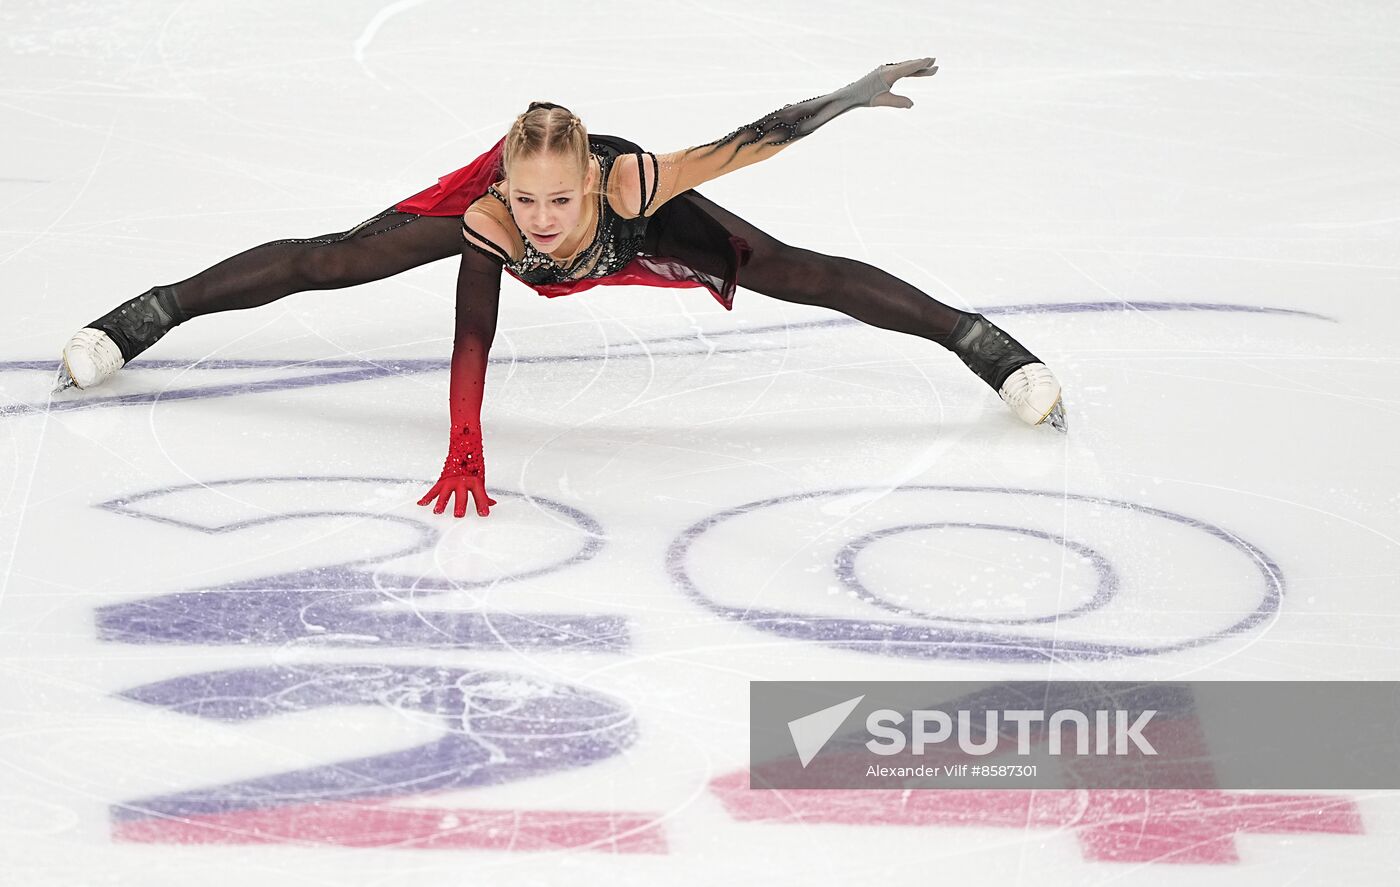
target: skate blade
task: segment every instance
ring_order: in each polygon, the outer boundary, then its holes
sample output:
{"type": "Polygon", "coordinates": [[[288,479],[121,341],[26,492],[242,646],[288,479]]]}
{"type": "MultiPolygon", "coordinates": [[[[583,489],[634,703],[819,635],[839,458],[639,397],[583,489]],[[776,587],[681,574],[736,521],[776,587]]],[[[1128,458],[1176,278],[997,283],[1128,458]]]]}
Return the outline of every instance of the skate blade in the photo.
{"type": "Polygon", "coordinates": [[[1042,423],[1048,424],[1056,430],[1062,433],[1067,433],[1067,421],[1062,401],[1057,399],[1057,401],[1042,421],[1042,423]]]}
{"type": "Polygon", "coordinates": [[[78,387],[70,372],[69,371],[65,360],[60,365],[55,382],[55,386],[51,392],[50,397],[60,394],[69,389],[78,387]]]}

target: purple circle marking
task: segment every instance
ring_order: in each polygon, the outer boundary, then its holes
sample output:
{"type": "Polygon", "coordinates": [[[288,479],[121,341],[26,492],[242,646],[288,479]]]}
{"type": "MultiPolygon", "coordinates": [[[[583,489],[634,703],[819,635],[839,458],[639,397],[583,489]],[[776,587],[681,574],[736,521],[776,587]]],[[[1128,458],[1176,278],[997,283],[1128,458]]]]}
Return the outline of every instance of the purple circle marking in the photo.
{"type": "Polygon", "coordinates": [[[833,564],[839,581],[865,602],[902,616],[968,624],[1016,625],[1048,623],[1076,617],[1103,607],[1115,596],[1121,579],[1108,560],[1100,553],[1084,544],[1070,541],[1059,535],[1035,529],[997,524],[965,522],[939,522],[902,525],[879,530],[853,540],[839,551],[833,564]],[[872,591],[860,580],[856,564],[859,556],[870,544],[897,535],[925,530],[946,528],[989,530],[1016,534],[1048,541],[1070,550],[1093,564],[1098,581],[1093,595],[1076,607],[1050,614],[1021,618],[989,618],[944,616],[900,606],[872,591]]]}
{"type": "Polygon", "coordinates": [[[1122,500],[1059,491],[952,485],[910,485],[894,488],[857,487],[817,490],[749,502],[712,514],[682,531],[667,549],[667,569],[678,590],[712,613],[779,636],[880,655],[914,658],[1019,662],[1076,662],[1158,655],[1207,645],[1244,633],[1278,613],[1284,588],[1282,572],[1272,558],[1242,538],[1208,522],[1182,514],[1122,500]],[[959,493],[1039,497],[1095,504],[1153,517],[1201,531],[1244,556],[1257,568],[1262,586],[1257,604],[1233,623],[1208,634],[1154,646],[1033,636],[975,626],[914,625],[890,621],[826,617],[795,611],[726,606],[705,595],[691,576],[686,561],[693,544],[709,531],[731,519],[780,505],[876,491],[883,492],[959,493]]]}

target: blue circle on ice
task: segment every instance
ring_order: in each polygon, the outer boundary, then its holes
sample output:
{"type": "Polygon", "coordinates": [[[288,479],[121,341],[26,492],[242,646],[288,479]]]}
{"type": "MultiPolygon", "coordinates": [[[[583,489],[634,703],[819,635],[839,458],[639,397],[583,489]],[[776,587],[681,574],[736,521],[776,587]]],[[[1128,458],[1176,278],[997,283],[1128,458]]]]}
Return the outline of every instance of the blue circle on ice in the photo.
{"type": "MultiPolygon", "coordinates": [[[[854,539],[838,552],[834,566],[839,581],[862,601],[902,616],[961,623],[1004,625],[1043,624],[1076,617],[1103,607],[1113,598],[1119,586],[1120,578],[1110,562],[1102,554],[1086,545],[1068,540],[1059,535],[1037,529],[997,524],[966,522],[938,522],[900,525],[879,530],[854,539]],[[991,618],[943,615],[926,612],[900,605],[869,589],[860,579],[857,564],[858,557],[873,543],[909,533],[940,529],[960,529],[983,530],[1014,534],[1050,542],[1074,553],[1094,567],[1097,581],[1093,594],[1075,607],[1038,616],[991,618]]],[[[930,571],[938,571],[941,565],[931,563],[930,571]]]]}
{"type": "Polygon", "coordinates": [[[691,525],[674,539],[667,551],[667,570],[678,589],[712,613],[778,636],[879,655],[927,659],[1020,662],[1059,662],[1100,661],[1127,657],[1159,655],[1215,643],[1257,627],[1279,612],[1284,585],[1281,570],[1270,556],[1237,535],[1198,518],[1129,501],[1064,491],[954,485],[911,485],[894,488],[857,487],[816,490],[748,502],[715,513],[691,525]],[[1261,584],[1255,604],[1244,609],[1232,623],[1204,634],[1155,645],[1018,633],[998,625],[921,624],[873,619],[837,617],[805,612],[723,604],[704,593],[692,578],[687,561],[690,549],[706,533],[735,518],[785,504],[864,494],[890,495],[898,493],[954,493],[995,496],[1036,497],[1098,505],[1196,530],[1241,555],[1257,574],[1261,584]]]}

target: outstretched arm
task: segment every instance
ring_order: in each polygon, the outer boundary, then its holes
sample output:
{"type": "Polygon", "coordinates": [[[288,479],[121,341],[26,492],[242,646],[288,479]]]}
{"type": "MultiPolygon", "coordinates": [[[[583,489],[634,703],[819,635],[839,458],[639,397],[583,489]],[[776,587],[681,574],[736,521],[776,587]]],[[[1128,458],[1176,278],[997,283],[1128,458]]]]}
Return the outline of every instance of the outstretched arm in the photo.
{"type": "Polygon", "coordinates": [[[882,106],[909,108],[913,103],[909,98],[891,93],[889,88],[902,77],[931,77],[937,70],[933,57],[880,66],[865,76],[832,93],[787,106],[706,145],[657,156],[654,161],[650,155],[639,157],[643,215],[651,215],[670,198],[702,183],[771,157],[793,142],[806,136],[838,116],[854,108],[882,106]]]}
{"type": "Polygon", "coordinates": [[[457,283],[455,332],[450,374],[449,395],[451,426],[447,455],[440,479],[417,504],[426,505],[436,500],[434,513],[443,513],[451,497],[456,496],[454,515],[459,518],[465,516],[468,494],[475,498],[478,516],[486,516],[495,502],[486,492],[480,417],[489,352],[496,331],[502,263],[481,251],[464,245],[457,283]]]}

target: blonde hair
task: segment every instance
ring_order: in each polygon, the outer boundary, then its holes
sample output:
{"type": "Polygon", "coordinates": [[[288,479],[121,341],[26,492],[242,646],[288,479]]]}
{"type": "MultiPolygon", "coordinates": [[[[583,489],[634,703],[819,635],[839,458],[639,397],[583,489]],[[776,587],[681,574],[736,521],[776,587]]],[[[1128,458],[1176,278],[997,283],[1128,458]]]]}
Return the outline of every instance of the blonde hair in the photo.
{"type": "Polygon", "coordinates": [[[531,102],[526,112],[519,115],[506,136],[502,151],[502,168],[508,172],[514,161],[544,154],[559,154],[573,160],[578,168],[587,174],[590,152],[587,132],[581,120],[565,107],[546,102],[531,102]]]}

